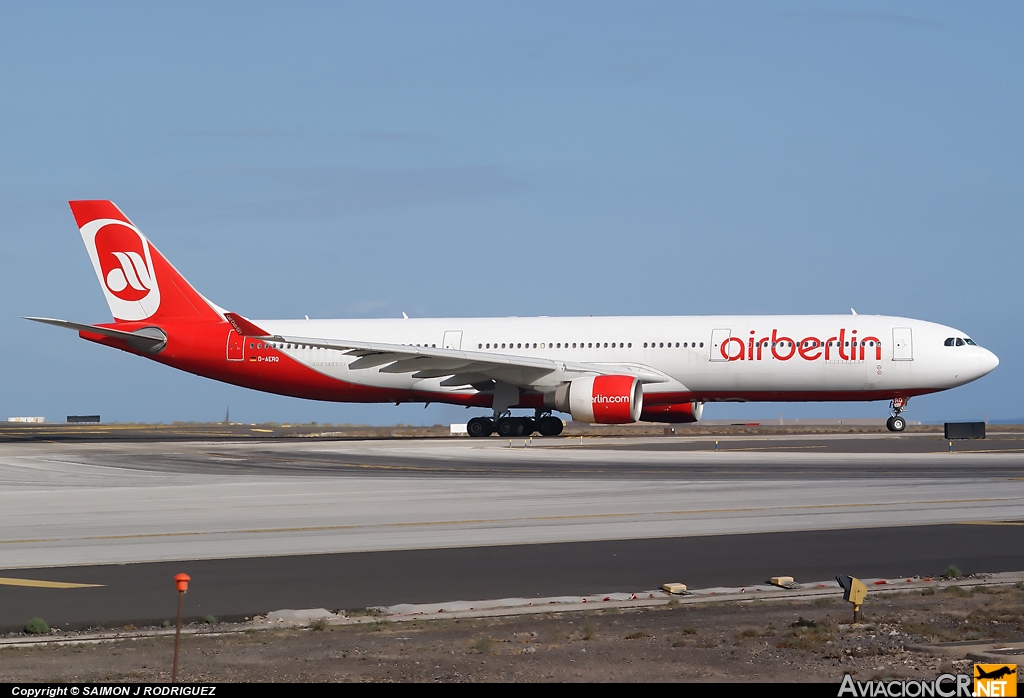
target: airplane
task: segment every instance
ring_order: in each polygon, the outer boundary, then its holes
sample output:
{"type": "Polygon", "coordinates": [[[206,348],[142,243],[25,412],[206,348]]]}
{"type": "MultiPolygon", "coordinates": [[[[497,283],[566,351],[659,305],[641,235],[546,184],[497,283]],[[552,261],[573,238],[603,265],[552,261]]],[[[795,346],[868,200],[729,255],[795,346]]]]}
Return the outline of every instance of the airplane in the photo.
{"type": "Polygon", "coordinates": [[[205,377],[261,391],[314,400],[361,403],[443,403],[490,409],[491,415],[471,418],[466,426],[469,436],[559,435],[564,423],[552,413],[567,413],[575,421],[598,424],[622,424],[638,422],[687,423],[700,420],[706,401],[890,401],[889,431],[902,432],[907,424],[902,414],[910,398],[953,388],[981,378],[997,367],[999,359],[958,329],[901,317],[850,315],[475,318],[317,319],[252,320],[222,308],[198,293],[110,200],[68,202],[115,322],[93,325],[39,317],[25,318],[77,331],[82,338],[205,377]],[[512,409],[533,410],[533,416],[512,416],[512,409]]]}
{"type": "Polygon", "coordinates": [[[975,664],[975,670],[976,674],[975,678],[984,679],[992,679],[997,680],[1009,675],[1016,673],[1016,665],[1004,665],[987,673],[981,666],[983,665],[975,664]]]}

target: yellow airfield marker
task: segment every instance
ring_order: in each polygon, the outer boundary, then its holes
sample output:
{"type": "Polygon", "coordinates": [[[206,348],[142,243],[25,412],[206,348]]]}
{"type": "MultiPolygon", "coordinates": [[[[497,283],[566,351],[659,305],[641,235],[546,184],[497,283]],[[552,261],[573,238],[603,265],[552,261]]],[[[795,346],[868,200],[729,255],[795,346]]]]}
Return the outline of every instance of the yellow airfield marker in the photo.
{"type": "Polygon", "coordinates": [[[106,585],[62,582],[0,577],[0,585],[29,587],[67,589],[74,588],[101,587],[106,585]]]}

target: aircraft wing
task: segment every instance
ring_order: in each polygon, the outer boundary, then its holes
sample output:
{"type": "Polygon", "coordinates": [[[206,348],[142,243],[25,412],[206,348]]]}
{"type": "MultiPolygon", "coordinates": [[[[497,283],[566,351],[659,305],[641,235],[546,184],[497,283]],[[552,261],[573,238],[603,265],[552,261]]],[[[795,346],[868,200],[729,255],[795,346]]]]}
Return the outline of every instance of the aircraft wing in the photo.
{"type": "Polygon", "coordinates": [[[545,358],[477,351],[369,342],[272,335],[262,337],[266,341],[315,347],[337,351],[358,358],[348,365],[350,370],[376,369],[383,373],[407,373],[418,379],[444,378],[440,386],[447,387],[469,386],[493,380],[523,387],[550,387],[579,376],[588,375],[627,375],[636,377],[641,383],[662,383],[671,380],[668,376],[647,366],[636,364],[603,364],[562,361],[545,358]]]}

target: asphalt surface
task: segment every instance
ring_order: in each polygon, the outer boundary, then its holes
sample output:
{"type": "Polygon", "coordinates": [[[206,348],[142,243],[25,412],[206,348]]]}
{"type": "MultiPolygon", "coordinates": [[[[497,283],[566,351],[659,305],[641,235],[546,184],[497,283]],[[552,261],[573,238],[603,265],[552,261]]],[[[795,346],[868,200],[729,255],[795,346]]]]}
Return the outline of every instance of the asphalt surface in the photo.
{"type": "Polygon", "coordinates": [[[348,609],[379,605],[647,590],[673,580],[696,587],[756,584],[777,573],[817,582],[840,574],[887,577],[937,574],[953,563],[966,572],[1024,571],[1024,434],[1004,434],[981,441],[954,443],[954,453],[937,435],[734,435],[709,437],[577,438],[525,441],[455,439],[344,441],[310,439],[96,442],[38,440],[0,444],[0,567],[0,577],[104,585],[85,589],[0,585],[0,627],[17,628],[34,616],[71,627],[162,621],[174,614],[173,574],[184,570],[194,578],[185,609],[189,615],[232,619],[284,608],[348,609]]]}
{"type": "Polygon", "coordinates": [[[0,585],[0,629],[17,630],[31,617],[40,616],[53,626],[74,628],[158,622],[173,618],[177,600],[172,576],[183,571],[193,577],[185,602],[186,616],[198,619],[210,614],[221,620],[234,620],[285,608],[358,609],[382,605],[514,597],[551,596],[649,590],[671,581],[681,581],[695,588],[761,584],[773,575],[786,574],[806,582],[829,580],[839,573],[867,577],[938,576],[952,563],[965,573],[1009,571],[1024,569],[1024,529],[1019,525],[948,525],[634,540],[236,559],[179,561],[160,563],[15,570],[1,573],[5,577],[105,585],[100,587],[69,589],[32,588],[0,585]]]}

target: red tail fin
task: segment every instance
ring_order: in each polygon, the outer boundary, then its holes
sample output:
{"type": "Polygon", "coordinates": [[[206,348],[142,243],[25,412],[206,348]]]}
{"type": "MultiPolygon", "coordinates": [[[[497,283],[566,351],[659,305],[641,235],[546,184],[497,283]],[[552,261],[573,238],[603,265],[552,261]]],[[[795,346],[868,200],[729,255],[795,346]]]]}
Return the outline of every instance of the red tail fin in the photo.
{"type": "Polygon", "coordinates": [[[219,310],[199,294],[111,201],[98,200],[69,202],[111,312],[117,321],[129,321],[177,319],[223,319],[219,310]]]}

